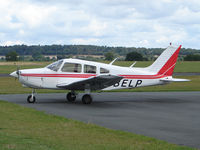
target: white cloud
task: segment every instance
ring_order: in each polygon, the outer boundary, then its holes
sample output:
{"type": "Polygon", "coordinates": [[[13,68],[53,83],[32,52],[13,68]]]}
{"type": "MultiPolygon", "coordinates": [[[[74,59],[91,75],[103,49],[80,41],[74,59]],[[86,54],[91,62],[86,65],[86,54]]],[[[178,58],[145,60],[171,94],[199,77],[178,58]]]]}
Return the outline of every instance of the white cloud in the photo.
{"type": "Polygon", "coordinates": [[[71,40],[71,43],[74,44],[82,44],[80,45],[84,44],[82,45],[87,45],[91,43],[96,43],[97,45],[98,39],[92,38],[85,39],[81,38],[75,38],[71,40]]]}
{"type": "Polygon", "coordinates": [[[172,21],[176,23],[183,24],[198,24],[200,23],[199,19],[200,21],[200,11],[196,12],[191,10],[187,7],[184,7],[180,8],[175,12],[173,16],[171,16],[172,21]]]}
{"type": "Polygon", "coordinates": [[[19,1],[15,0],[0,0],[0,45],[25,44],[89,44],[113,46],[125,46],[148,47],[166,47],[171,42],[178,44],[183,44],[185,47],[200,48],[200,43],[198,42],[200,30],[200,1],[196,0],[187,1],[183,0],[171,1],[173,0],[143,0],[139,1],[133,0],[103,0],[99,1],[85,0],[73,0],[75,1],[65,0],[56,1],[50,0],[23,0],[19,1]]]}
{"type": "Polygon", "coordinates": [[[20,45],[24,43],[21,41],[7,41],[2,44],[4,45],[10,46],[13,45],[20,45]]]}

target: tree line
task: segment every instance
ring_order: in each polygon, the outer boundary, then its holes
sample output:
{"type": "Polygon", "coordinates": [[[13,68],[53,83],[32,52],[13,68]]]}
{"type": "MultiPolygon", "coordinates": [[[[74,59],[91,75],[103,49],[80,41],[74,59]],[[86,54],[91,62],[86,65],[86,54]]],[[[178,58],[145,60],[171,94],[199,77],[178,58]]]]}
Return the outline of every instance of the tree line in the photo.
{"type": "MultiPolygon", "coordinates": [[[[124,56],[128,53],[133,51],[141,53],[143,55],[160,55],[160,53],[165,49],[161,48],[150,48],[138,47],[140,48],[132,47],[111,47],[105,46],[85,45],[33,45],[29,46],[25,45],[16,45],[12,46],[0,46],[0,55],[5,55],[9,52],[11,51],[15,51],[20,55],[31,55],[35,52],[37,52],[43,55],[74,55],[83,54],[98,55],[103,55],[108,52],[112,52],[117,54],[120,55],[124,55],[124,56]]],[[[200,54],[200,51],[199,51],[195,49],[187,48],[188,49],[182,48],[181,52],[180,50],[180,55],[184,55],[193,54],[197,53],[200,54]]]]}
{"type": "MultiPolygon", "coordinates": [[[[41,56],[46,55],[55,55],[59,57],[60,58],[65,57],[71,55],[101,55],[106,57],[107,54],[112,54],[114,58],[115,57],[118,56],[122,56],[126,57],[128,53],[129,55],[134,52],[137,57],[141,57],[142,56],[141,60],[151,60],[155,59],[156,54],[157,56],[161,54],[161,52],[165,49],[161,48],[148,48],[138,47],[140,48],[132,47],[111,47],[105,46],[85,45],[33,45],[29,46],[25,45],[15,45],[13,46],[0,46],[0,55],[7,55],[12,52],[16,52],[16,54],[20,56],[21,59],[23,59],[22,57],[26,55],[28,55],[32,56],[33,60],[45,60],[47,59],[41,56]],[[137,55],[140,54],[141,56],[137,55]]],[[[180,52],[180,57],[184,58],[187,55],[198,55],[194,57],[196,60],[199,54],[200,56],[200,50],[198,50],[187,48],[188,49],[182,48],[180,52]]],[[[124,59],[128,60],[131,58],[126,58],[124,59]]]]}

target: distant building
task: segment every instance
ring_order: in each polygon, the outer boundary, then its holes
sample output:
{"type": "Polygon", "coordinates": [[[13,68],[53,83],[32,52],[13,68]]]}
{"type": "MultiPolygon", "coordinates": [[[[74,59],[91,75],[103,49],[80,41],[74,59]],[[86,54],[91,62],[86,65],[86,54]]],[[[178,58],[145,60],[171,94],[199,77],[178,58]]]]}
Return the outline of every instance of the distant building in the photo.
{"type": "Polygon", "coordinates": [[[86,58],[91,57],[89,58],[94,58],[99,59],[97,58],[101,59],[105,57],[102,55],[75,55],[71,57],[74,58],[86,58]]]}
{"type": "Polygon", "coordinates": [[[44,55],[45,58],[48,57],[51,59],[56,59],[57,61],[57,55],[44,55]]]}

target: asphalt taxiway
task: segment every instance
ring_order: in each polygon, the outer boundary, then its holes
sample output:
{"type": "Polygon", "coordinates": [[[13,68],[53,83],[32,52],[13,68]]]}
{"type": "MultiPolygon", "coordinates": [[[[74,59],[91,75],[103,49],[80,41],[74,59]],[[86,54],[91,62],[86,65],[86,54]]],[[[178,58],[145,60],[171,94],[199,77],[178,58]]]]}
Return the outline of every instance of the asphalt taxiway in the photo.
{"type": "Polygon", "coordinates": [[[77,101],[73,103],[66,102],[65,94],[61,93],[53,94],[36,94],[37,102],[33,104],[29,104],[26,102],[27,94],[0,95],[0,99],[15,103],[47,112],[48,113],[63,116],[88,123],[88,122],[97,124],[108,128],[126,131],[144,135],[167,141],[176,144],[200,148],[200,92],[131,92],[121,93],[110,92],[106,93],[93,93],[94,102],[90,105],[84,105],[81,101],[81,93],[78,97],[77,101]]]}

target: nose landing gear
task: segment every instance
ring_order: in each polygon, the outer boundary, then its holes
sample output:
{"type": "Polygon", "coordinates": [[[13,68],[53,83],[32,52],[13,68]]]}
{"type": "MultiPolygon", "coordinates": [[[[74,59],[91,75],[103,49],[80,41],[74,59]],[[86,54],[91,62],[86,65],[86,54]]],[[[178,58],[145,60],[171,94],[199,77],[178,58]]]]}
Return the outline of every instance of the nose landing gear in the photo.
{"type": "Polygon", "coordinates": [[[34,95],[35,93],[35,89],[33,89],[32,92],[32,94],[27,97],[27,102],[30,103],[35,103],[36,99],[34,95]]]}

